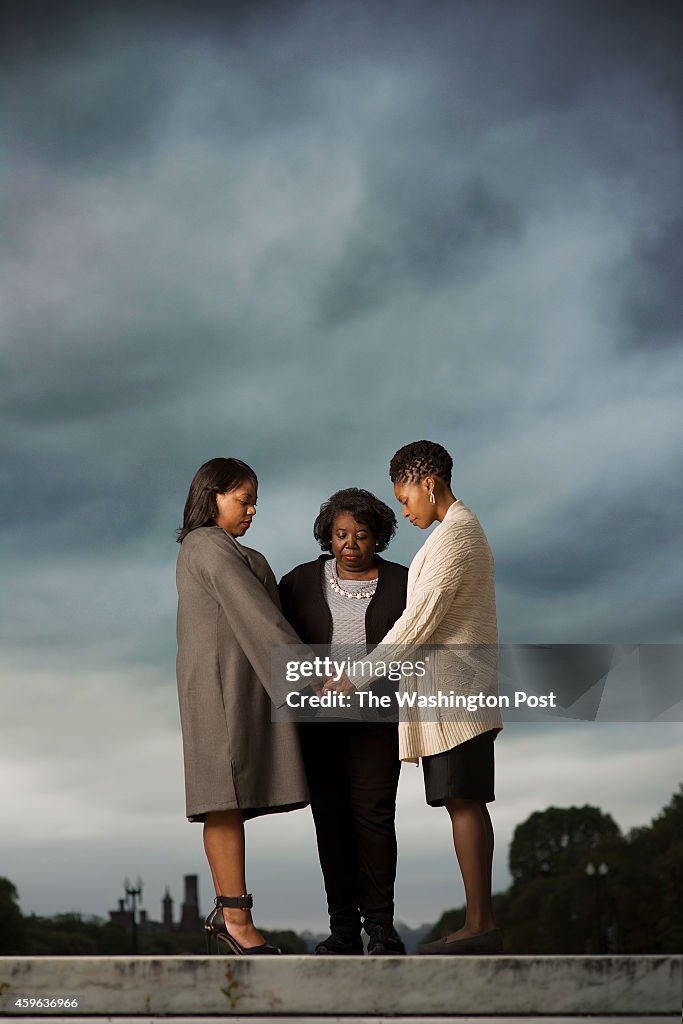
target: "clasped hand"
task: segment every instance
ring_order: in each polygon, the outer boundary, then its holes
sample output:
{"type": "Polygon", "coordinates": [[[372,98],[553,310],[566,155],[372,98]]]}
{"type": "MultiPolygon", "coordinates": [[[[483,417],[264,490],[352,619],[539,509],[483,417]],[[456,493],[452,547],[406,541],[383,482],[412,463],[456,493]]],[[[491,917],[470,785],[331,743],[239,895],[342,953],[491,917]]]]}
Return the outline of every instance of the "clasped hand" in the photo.
{"type": "Polygon", "coordinates": [[[322,688],[322,693],[336,692],[348,696],[356,692],[357,688],[351,681],[344,672],[337,681],[329,677],[322,688]]]}

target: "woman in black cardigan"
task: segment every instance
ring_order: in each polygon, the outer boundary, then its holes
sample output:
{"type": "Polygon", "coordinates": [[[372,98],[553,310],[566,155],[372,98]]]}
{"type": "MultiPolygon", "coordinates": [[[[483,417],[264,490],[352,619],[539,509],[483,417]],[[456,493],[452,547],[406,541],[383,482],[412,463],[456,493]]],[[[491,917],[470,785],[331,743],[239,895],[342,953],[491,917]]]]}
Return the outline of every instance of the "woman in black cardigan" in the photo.
{"type": "MultiPolygon", "coordinates": [[[[395,804],[400,767],[396,722],[346,722],[302,722],[299,727],[329,911],[331,935],[316,947],[316,954],[362,954],[361,922],[369,937],[368,952],[373,955],[405,954],[404,946],[393,926],[396,865],[395,804]]],[[[325,554],[292,570],[280,581],[279,590],[284,614],[303,641],[310,644],[330,644],[339,651],[345,645],[376,645],[405,610],[408,568],[381,558],[378,552],[386,548],[397,527],[393,511],[368,491],[351,488],[336,492],[322,505],[313,532],[325,554]]]]}

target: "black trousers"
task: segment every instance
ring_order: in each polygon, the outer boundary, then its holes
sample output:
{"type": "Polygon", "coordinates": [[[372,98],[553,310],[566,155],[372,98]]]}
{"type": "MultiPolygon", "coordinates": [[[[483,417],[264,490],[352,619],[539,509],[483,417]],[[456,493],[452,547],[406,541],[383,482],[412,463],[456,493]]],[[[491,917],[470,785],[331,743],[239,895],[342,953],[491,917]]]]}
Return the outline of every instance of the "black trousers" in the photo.
{"type": "Polygon", "coordinates": [[[362,918],[368,930],[373,923],[393,924],[397,849],[395,829],[395,806],[400,767],[398,756],[398,731],[396,723],[319,723],[299,724],[302,749],[309,785],[320,862],[324,878],[331,928],[359,932],[362,918]]]}

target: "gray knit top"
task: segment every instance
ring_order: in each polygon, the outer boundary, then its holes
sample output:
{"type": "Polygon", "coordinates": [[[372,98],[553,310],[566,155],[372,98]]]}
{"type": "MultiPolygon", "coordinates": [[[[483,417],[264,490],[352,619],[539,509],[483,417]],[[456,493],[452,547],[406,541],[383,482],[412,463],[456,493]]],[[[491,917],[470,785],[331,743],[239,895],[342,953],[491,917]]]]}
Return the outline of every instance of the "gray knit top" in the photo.
{"type": "MultiPolygon", "coordinates": [[[[337,561],[333,558],[324,561],[322,568],[322,583],[332,619],[331,655],[339,659],[349,657],[353,659],[359,656],[359,645],[366,645],[365,617],[371,598],[351,599],[338,594],[332,587],[329,581],[335,574],[337,561]]],[[[343,590],[352,593],[376,590],[378,579],[355,581],[340,578],[339,584],[343,590]]]]}

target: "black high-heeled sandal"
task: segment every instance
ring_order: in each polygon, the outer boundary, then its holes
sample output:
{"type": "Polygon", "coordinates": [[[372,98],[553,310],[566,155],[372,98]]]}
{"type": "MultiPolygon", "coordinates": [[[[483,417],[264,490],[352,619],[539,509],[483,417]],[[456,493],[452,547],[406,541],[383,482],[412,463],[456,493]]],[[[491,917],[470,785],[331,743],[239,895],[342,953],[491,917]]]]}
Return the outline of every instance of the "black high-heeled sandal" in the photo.
{"type": "Polygon", "coordinates": [[[281,954],[281,949],[267,942],[251,947],[243,947],[227,929],[222,911],[223,907],[235,908],[250,910],[253,905],[253,895],[249,893],[238,897],[216,896],[214,909],[205,920],[204,926],[208,953],[219,953],[219,944],[222,940],[233,955],[266,955],[281,954]]]}

